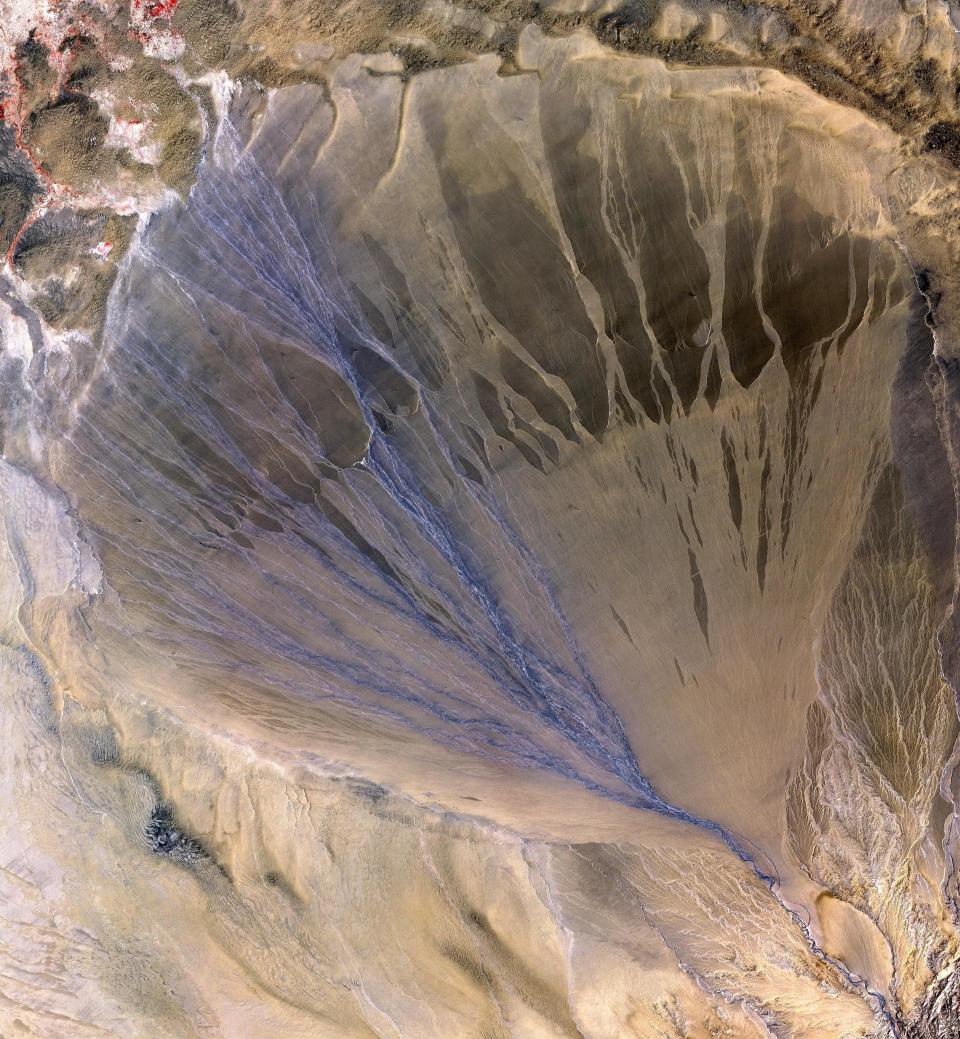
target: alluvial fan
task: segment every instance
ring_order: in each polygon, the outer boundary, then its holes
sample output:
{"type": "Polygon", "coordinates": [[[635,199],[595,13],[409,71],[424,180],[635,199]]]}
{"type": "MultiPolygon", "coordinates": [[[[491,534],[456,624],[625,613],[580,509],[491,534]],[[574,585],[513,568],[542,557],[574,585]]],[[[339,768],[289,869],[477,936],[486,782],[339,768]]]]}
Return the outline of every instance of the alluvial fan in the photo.
{"type": "Polygon", "coordinates": [[[627,3],[411,0],[407,3],[0,0],[0,240],[0,626],[0,1037],[577,1039],[960,1039],[959,639],[955,620],[960,361],[954,331],[960,287],[960,8],[889,0],[627,3]]]}

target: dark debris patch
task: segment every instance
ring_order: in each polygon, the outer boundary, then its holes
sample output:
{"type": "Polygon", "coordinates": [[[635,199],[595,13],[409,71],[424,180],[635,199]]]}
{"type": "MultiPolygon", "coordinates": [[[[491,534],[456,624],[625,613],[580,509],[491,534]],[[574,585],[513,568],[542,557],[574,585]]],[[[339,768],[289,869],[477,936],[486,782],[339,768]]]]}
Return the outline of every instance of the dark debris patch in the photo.
{"type": "Polygon", "coordinates": [[[960,167],[960,123],[953,121],[939,121],[932,124],[925,133],[923,140],[924,151],[939,153],[954,166],[960,167]]]}
{"type": "Polygon", "coordinates": [[[165,855],[185,863],[194,863],[210,858],[200,842],[186,834],[177,822],[170,806],[164,802],[159,802],[153,810],[145,829],[145,837],[152,851],[160,855],[165,855]]]}

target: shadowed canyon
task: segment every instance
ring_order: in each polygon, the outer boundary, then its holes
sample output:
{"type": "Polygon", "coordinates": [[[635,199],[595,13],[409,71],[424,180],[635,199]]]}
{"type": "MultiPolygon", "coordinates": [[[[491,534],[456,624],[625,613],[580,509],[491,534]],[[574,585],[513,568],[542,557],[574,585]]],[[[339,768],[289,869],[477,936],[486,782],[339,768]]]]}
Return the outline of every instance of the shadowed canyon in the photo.
{"type": "Polygon", "coordinates": [[[953,0],[626,0],[316,0],[0,0],[0,691],[0,1037],[164,1039],[960,1039],[960,632],[955,619],[960,378],[960,10],[953,0]]]}

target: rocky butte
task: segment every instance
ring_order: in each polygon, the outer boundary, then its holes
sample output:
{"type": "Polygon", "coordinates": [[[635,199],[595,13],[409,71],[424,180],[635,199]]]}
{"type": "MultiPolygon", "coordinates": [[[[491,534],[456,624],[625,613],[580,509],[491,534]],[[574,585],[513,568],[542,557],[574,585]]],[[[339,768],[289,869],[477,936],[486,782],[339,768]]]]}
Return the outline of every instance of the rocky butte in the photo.
{"type": "Polygon", "coordinates": [[[953,0],[221,0],[0,0],[0,1035],[5,1039],[958,1039],[960,1035],[960,762],[957,516],[960,386],[960,6],[953,0]]]}

